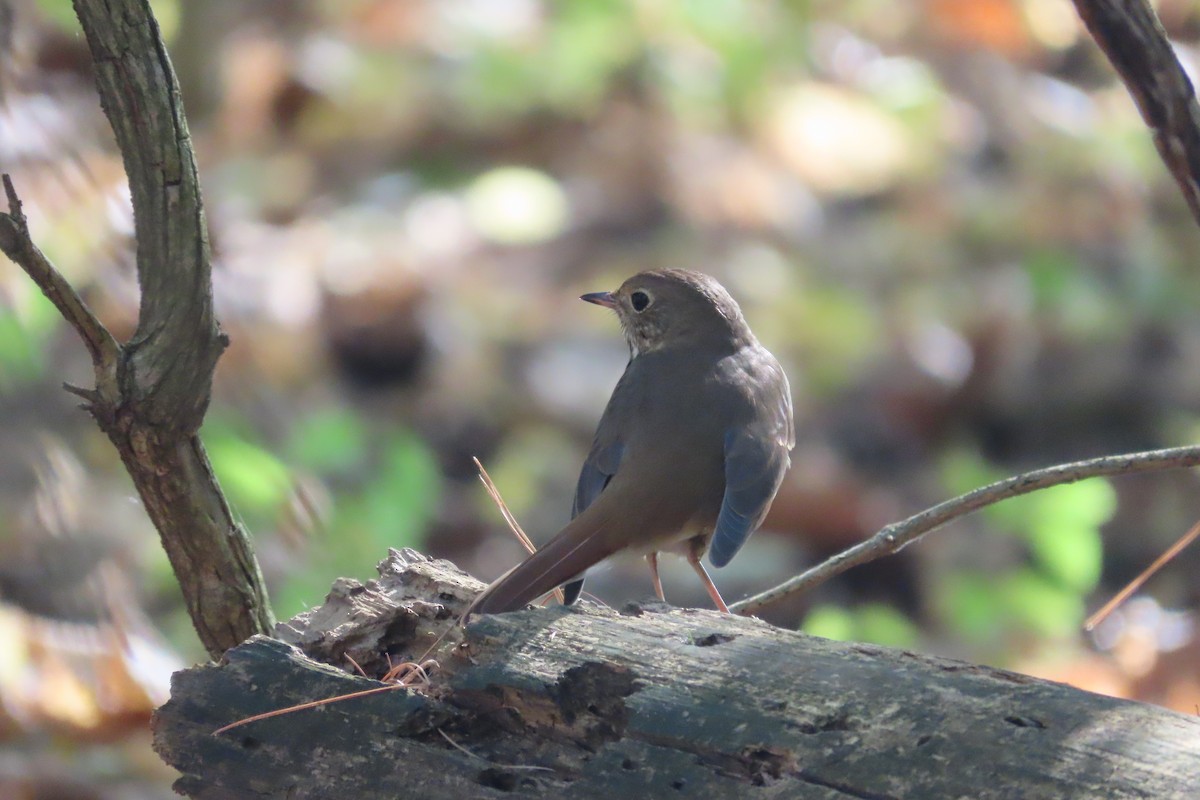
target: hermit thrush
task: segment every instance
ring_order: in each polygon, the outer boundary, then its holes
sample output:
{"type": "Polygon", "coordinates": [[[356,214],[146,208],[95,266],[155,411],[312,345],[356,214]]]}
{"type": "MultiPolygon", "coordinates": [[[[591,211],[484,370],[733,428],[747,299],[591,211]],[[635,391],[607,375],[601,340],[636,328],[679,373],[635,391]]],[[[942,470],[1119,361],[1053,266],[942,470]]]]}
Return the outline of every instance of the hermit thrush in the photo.
{"type": "Polygon", "coordinates": [[[625,281],[617,291],[582,295],[583,300],[615,310],[632,355],[605,409],[577,484],[572,520],[541,549],[492,584],[476,599],[467,614],[513,611],[564,583],[567,604],[578,598],[586,569],[622,550],[646,555],[657,595],[663,597],[657,566],[658,551],[676,551],[688,558],[719,610],[729,611],[700,561],[706,550],[714,567],[726,565],[761,523],[781,483],[795,439],[789,384],[777,360],[755,339],[733,297],[713,278],[687,270],[644,271],[625,281]]]}

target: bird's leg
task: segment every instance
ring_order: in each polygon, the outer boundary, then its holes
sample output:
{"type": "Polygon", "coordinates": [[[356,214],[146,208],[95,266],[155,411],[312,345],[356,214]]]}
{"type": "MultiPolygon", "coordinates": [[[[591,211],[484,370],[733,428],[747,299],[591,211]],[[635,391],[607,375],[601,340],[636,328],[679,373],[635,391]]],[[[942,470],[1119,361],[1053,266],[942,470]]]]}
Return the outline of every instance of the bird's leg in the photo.
{"type": "Polygon", "coordinates": [[[665,602],[665,598],[658,570],[657,552],[650,552],[645,557],[652,574],[653,585],[657,596],[661,601],[665,602]]]}
{"type": "Polygon", "coordinates": [[[693,551],[688,554],[687,559],[689,563],[697,573],[718,610],[726,614],[731,613],[716,587],[704,567],[700,561],[700,556],[693,551]]]}

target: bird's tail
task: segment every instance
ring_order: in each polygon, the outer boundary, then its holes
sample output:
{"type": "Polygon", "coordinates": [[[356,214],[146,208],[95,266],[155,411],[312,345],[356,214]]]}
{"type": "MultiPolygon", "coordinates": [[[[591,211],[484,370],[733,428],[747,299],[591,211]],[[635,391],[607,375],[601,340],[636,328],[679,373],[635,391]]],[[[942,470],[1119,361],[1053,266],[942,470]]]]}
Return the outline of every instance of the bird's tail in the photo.
{"type": "Polygon", "coordinates": [[[519,609],[562,584],[582,574],[590,567],[611,555],[619,548],[611,544],[613,537],[606,534],[608,526],[605,515],[585,512],[573,520],[545,546],[489,585],[475,600],[464,615],[464,621],[474,613],[502,613],[519,609]]]}

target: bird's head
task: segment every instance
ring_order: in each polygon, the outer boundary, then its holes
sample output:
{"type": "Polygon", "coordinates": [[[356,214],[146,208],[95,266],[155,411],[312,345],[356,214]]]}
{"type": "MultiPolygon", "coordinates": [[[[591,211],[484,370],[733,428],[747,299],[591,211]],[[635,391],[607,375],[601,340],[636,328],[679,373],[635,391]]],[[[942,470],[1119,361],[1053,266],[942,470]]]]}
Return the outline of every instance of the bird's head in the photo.
{"type": "Polygon", "coordinates": [[[628,279],[615,292],[599,292],[582,295],[580,299],[615,310],[630,348],[632,357],[670,347],[709,343],[737,348],[754,340],[736,302],[715,279],[698,272],[673,269],[642,272],[628,279]]]}

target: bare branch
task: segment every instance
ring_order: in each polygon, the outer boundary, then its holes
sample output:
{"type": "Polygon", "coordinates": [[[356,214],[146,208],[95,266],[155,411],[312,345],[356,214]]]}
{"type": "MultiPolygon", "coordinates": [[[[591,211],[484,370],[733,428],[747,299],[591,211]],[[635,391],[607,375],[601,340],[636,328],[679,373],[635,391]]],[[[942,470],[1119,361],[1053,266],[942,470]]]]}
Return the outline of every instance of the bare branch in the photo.
{"type": "Polygon", "coordinates": [[[886,526],[871,537],[772,589],[730,605],[731,612],[749,614],[789,596],[809,590],[854,567],[897,552],[907,545],[951,521],[999,501],[1057,485],[1076,482],[1088,478],[1200,466],[1200,446],[1185,447],[1105,457],[1055,466],[1018,475],[977,489],[937,505],[899,522],[886,526]]]}
{"type": "Polygon", "coordinates": [[[139,415],[158,428],[191,435],[199,429],[207,407],[215,365],[225,345],[213,313],[207,228],[194,155],[176,77],[147,0],[75,0],[74,4],[92,55],[102,107],[116,136],[128,177],[137,231],[137,270],[141,294],[138,327],[126,347],[120,375],[123,391],[140,406],[139,415]]]}
{"type": "Polygon", "coordinates": [[[1073,0],[1078,12],[1092,36],[1121,76],[1153,135],[1159,154],[1179,186],[1194,218],[1200,223],[1200,111],[1192,84],[1185,73],[1154,11],[1146,0],[1073,0]]]}
{"type": "Polygon", "coordinates": [[[91,356],[96,374],[97,390],[65,385],[66,390],[87,400],[86,408],[116,447],[160,536],[200,639],[214,658],[256,633],[268,633],[273,623],[263,579],[246,531],[235,521],[196,433],[207,409],[216,362],[228,342],[213,316],[207,229],[193,152],[175,76],[147,0],[73,0],[94,60],[101,104],[115,132],[128,175],[136,222],[139,284],[142,290],[138,329],[124,347],[115,340],[31,240],[19,198],[7,174],[2,178],[10,213],[0,213],[0,249],[25,270],[81,336],[91,356]]]}
{"type": "Polygon", "coordinates": [[[4,173],[2,179],[9,210],[7,214],[0,212],[0,248],[10,260],[22,268],[79,334],[88,350],[96,369],[97,383],[101,386],[104,376],[114,376],[120,348],[115,339],[91,311],[81,298],[34,243],[30,237],[21,202],[9,175],[4,173]]]}

